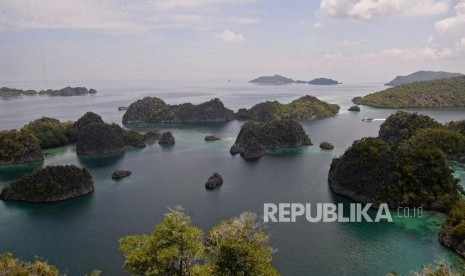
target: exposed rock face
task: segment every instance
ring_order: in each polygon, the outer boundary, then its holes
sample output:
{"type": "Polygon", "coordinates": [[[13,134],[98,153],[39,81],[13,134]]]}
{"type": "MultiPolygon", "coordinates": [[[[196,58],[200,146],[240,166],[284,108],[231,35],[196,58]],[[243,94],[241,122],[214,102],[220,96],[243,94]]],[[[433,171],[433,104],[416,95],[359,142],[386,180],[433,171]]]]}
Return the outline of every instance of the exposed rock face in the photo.
{"type": "Polygon", "coordinates": [[[116,180],[126,177],[130,176],[132,173],[131,171],[123,170],[117,170],[113,172],[111,176],[112,178],[112,179],[116,180]]]}
{"type": "Polygon", "coordinates": [[[234,144],[230,150],[231,154],[235,154],[240,153],[244,158],[249,159],[259,158],[261,156],[266,153],[266,150],[284,148],[292,148],[309,145],[312,145],[310,138],[305,132],[300,124],[294,120],[274,120],[269,122],[258,124],[251,122],[246,122],[242,127],[234,144]]]}
{"type": "Polygon", "coordinates": [[[336,85],[340,83],[338,81],[326,78],[317,78],[307,82],[311,85],[336,85]]]}
{"type": "Polygon", "coordinates": [[[248,160],[252,160],[257,159],[266,154],[266,149],[257,139],[253,138],[252,138],[245,143],[243,150],[240,151],[241,156],[245,159],[248,160]]]}
{"type": "Polygon", "coordinates": [[[120,134],[113,126],[105,123],[92,123],[82,127],[78,137],[76,148],[77,155],[82,155],[105,154],[120,152],[124,151],[126,149],[124,141],[120,134]]]}
{"type": "Polygon", "coordinates": [[[92,94],[96,94],[98,92],[94,89],[88,89],[84,87],[67,87],[57,90],[50,89],[44,90],[38,92],[34,90],[23,90],[4,87],[0,89],[0,96],[10,96],[33,95],[39,95],[62,96],[76,96],[92,94]]]}
{"type": "Polygon", "coordinates": [[[361,110],[359,106],[353,105],[355,106],[352,106],[347,110],[350,111],[360,112],[361,110]]]}
{"type": "Polygon", "coordinates": [[[22,133],[18,131],[14,130],[9,130],[7,131],[0,131],[0,165],[6,165],[35,162],[40,161],[44,159],[40,146],[39,142],[31,135],[22,133]]]}
{"type": "Polygon", "coordinates": [[[151,123],[178,123],[201,122],[220,122],[232,120],[235,117],[233,111],[225,108],[222,102],[217,98],[201,104],[195,105],[188,103],[177,105],[169,105],[159,98],[153,97],[147,97],[131,104],[126,111],[123,117],[123,123],[126,124],[151,123]]]}
{"type": "Polygon", "coordinates": [[[89,193],[94,190],[94,184],[91,176],[86,169],[82,169],[72,165],[73,166],[50,166],[33,172],[24,176],[19,180],[7,186],[1,191],[0,198],[3,200],[29,201],[32,202],[47,202],[62,201],[89,193]]]}
{"type": "Polygon", "coordinates": [[[341,157],[333,159],[328,176],[329,185],[334,192],[348,197],[356,201],[364,203],[374,203],[375,206],[381,203],[387,203],[391,209],[401,206],[420,207],[436,210],[445,210],[449,204],[460,198],[458,181],[452,176],[444,155],[439,149],[435,148],[412,147],[408,148],[392,146],[388,143],[378,138],[364,138],[355,142],[341,157]]]}
{"type": "Polygon", "coordinates": [[[321,149],[330,150],[334,149],[334,145],[333,144],[326,141],[323,142],[319,144],[321,145],[319,146],[321,149]]]}
{"type": "Polygon", "coordinates": [[[220,138],[216,136],[212,135],[209,135],[205,137],[204,140],[207,141],[215,141],[220,140],[220,138]]]}
{"type": "Polygon", "coordinates": [[[164,132],[161,136],[158,143],[161,145],[171,145],[175,144],[175,139],[171,132],[167,131],[169,132],[164,132]]]}
{"type": "Polygon", "coordinates": [[[223,180],[221,175],[219,173],[215,173],[211,176],[210,176],[205,184],[205,188],[208,190],[212,190],[223,184],[223,180]]]}
{"type": "Polygon", "coordinates": [[[248,110],[244,108],[238,110],[235,117],[240,120],[244,120],[267,121],[275,119],[293,119],[300,120],[320,118],[331,116],[337,114],[340,108],[337,104],[330,104],[320,100],[315,97],[307,95],[295,100],[288,104],[283,104],[276,101],[270,101],[259,103],[248,110]]]}

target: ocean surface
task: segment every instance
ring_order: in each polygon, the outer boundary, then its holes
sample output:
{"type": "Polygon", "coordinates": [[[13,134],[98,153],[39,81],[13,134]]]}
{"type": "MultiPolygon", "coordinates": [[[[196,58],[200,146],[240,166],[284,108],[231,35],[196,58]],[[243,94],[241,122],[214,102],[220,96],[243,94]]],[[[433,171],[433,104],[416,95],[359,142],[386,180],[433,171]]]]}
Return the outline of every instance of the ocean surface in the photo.
{"type": "MultiPolygon", "coordinates": [[[[263,203],[342,203],[347,207],[350,201],[331,192],[327,182],[327,175],[332,158],[339,156],[357,139],[368,136],[376,136],[383,119],[397,110],[363,107],[360,113],[347,111],[353,97],[384,89],[381,84],[344,84],[336,86],[315,86],[303,85],[263,86],[249,84],[245,81],[146,81],[82,81],[78,83],[49,83],[46,88],[42,83],[26,82],[0,82],[0,86],[6,86],[27,89],[59,88],[67,85],[92,87],[99,91],[96,95],[76,97],[60,97],[38,96],[0,99],[0,129],[19,128],[33,119],[48,116],[64,120],[76,120],[87,111],[98,113],[108,122],[120,123],[124,112],[117,109],[145,96],[157,96],[172,104],[187,102],[198,103],[217,97],[228,107],[235,110],[267,100],[287,102],[307,94],[341,106],[341,112],[334,117],[301,122],[315,146],[305,148],[275,151],[254,162],[247,162],[238,156],[232,156],[228,153],[243,122],[233,121],[226,123],[153,125],[154,129],[171,129],[176,139],[175,147],[163,148],[156,143],[143,149],[131,149],[120,155],[80,158],[76,156],[73,146],[47,150],[44,162],[39,164],[0,167],[0,188],[32,170],[46,165],[73,164],[87,168],[92,174],[96,188],[93,194],[64,202],[49,204],[36,204],[0,201],[0,252],[10,251],[20,258],[32,260],[35,255],[45,258],[70,275],[81,275],[95,268],[103,269],[103,275],[128,275],[123,268],[123,257],[118,248],[118,238],[130,234],[151,232],[170,206],[181,205],[193,218],[193,222],[206,232],[221,220],[248,210],[263,214],[263,203]],[[224,177],[224,185],[215,191],[206,191],[203,184],[213,172],[219,172],[224,177]],[[127,169],[133,172],[132,176],[116,182],[111,180],[110,174],[117,169],[127,169]],[[318,146],[324,139],[336,145],[334,151],[321,151],[318,146]],[[209,134],[220,136],[222,141],[207,143],[202,139],[209,134]],[[366,117],[380,119],[369,123],[361,121],[366,117]]],[[[427,263],[442,261],[458,264],[460,258],[437,242],[437,234],[443,219],[442,214],[428,212],[421,218],[395,218],[394,223],[311,223],[301,220],[295,223],[270,223],[271,244],[278,250],[272,262],[283,275],[384,275],[393,270],[403,275],[427,263]]],[[[465,119],[465,109],[417,110],[442,122],[465,119]]],[[[451,162],[455,176],[465,183],[465,166],[451,162]]]]}

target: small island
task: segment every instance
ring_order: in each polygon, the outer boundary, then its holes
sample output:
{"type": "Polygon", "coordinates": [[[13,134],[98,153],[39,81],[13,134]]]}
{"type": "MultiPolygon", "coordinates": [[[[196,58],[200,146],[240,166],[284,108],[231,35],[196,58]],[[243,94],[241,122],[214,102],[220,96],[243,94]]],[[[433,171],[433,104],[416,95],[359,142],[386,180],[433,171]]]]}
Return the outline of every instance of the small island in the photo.
{"type": "Polygon", "coordinates": [[[0,132],[0,165],[9,165],[42,161],[44,158],[40,145],[38,141],[35,137],[30,134],[21,132],[16,130],[5,130],[0,132]]]}
{"type": "Polygon", "coordinates": [[[83,87],[68,87],[70,86],[64,88],[56,90],[51,89],[38,91],[34,90],[24,90],[12,88],[4,87],[0,88],[0,97],[25,96],[43,95],[56,96],[80,96],[92,94],[96,94],[98,92],[94,89],[90,89],[83,87]]]}
{"type": "Polygon", "coordinates": [[[330,150],[334,149],[334,145],[332,143],[325,141],[324,141],[320,143],[319,147],[324,150],[330,150]]]}
{"type": "Polygon", "coordinates": [[[313,85],[336,85],[341,84],[337,81],[332,79],[324,78],[317,78],[308,82],[308,84],[313,85]]]}
{"type": "Polygon", "coordinates": [[[128,177],[133,174],[131,173],[133,172],[126,170],[117,170],[112,173],[111,178],[114,180],[118,180],[123,178],[128,177]]]}
{"type": "Polygon", "coordinates": [[[348,111],[359,112],[361,111],[360,107],[356,105],[352,106],[348,109],[348,111]]]}
{"type": "Polygon", "coordinates": [[[295,82],[293,79],[281,76],[282,75],[276,75],[272,76],[262,76],[258,78],[254,79],[248,82],[251,83],[265,85],[281,85],[290,84],[295,82]]]}
{"type": "Polygon", "coordinates": [[[21,130],[22,133],[29,134],[35,137],[39,141],[41,148],[45,149],[48,148],[52,148],[66,145],[77,141],[78,131],[74,127],[73,122],[61,122],[56,119],[48,117],[42,117],[31,122],[24,126],[21,130]]]}
{"type": "Polygon", "coordinates": [[[232,120],[234,117],[234,112],[226,108],[218,98],[213,99],[207,102],[195,105],[190,103],[186,103],[178,105],[171,105],[167,104],[161,99],[154,97],[147,97],[131,104],[127,109],[122,120],[124,124],[158,123],[181,123],[204,122],[223,122],[232,120]]]}
{"type": "Polygon", "coordinates": [[[397,76],[396,78],[389,82],[384,85],[389,86],[397,86],[410,83],[422,81],[427,81],[434,80],[451,78],[455,77],[464,76],[463,74],[459,73],[454,73],[439,71],[418,71],[416,72],[406,76],[397,76]]]}
{"type": "Polygon", "coordinates": [[[84,195],[94,191],[94,184],[90,173],[85,169],[77,167],[73,165],[69,166],[50,166],[27,174],[17,181],[3,188],[0,194],[0,199],[11,201],[46,202],[62,201],[84,195]]]}
{"type": "Polygon", "coordinates": [[[267,121],[277,119],[288,119],[305,120],[332,116],[338,113],[340,108],[337,104],[330,104],[320,100],[313,96],[306,95],[287,104],[283,104],[276,101],[269,101],[260,103],[255,105],[249,109],[241,108],[235,115],[236,119],[240,120],[244,120],[267,121]]]}
{"type": "Polygon", "coordinates": [[[162,134],[159,140],[158,144],[162,145],[163,146],[167,146],[176,144],[175,143],[175,139],[171,132],[169,131],[163,133],[162,134]]]}
{"type": "Polygon", "coordinates": [[[212,135],[208,135],[203,139],[208,142],[212,141],[216,141],[221,140],[219,137],[212,135]]]}
{"type": "Polygon", "coordinates": [[[223,179],[221,175],[219,173],[215,172],[210,176],[205,184],[205,188],[208,190],[213,190],[222,185],[223,183],[223,179]]]}
{"type": "Polygon", "coordinates": [[[465,107],[465,76],[452,78],[418,82],[392,87],[385,90],[369,94],[363,97],[357,97],[352,100],[355,104],[383,108],[436,108],[459,107],[465,107]]]}
{"type": "Polygon", "coordinates": [[[305,132],[300,123],[295,120],[273,120],[265,123],[259,123],[247,122],[242,126],[240,131],[233,146],[231,147],[230,152],[233,155],[239,154],[246,160],[258,159],[265,154],[267,150],[285,148],[294,148],[302,146],[308,146],[312,145],[310,138],[305,132]]]}

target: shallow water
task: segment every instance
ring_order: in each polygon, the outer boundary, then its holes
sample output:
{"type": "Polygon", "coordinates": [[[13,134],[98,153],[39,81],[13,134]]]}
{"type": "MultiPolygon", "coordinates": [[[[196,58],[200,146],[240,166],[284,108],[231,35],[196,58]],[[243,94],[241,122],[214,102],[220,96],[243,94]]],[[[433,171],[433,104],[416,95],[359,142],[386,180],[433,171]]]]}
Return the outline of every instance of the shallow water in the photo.
{"type": "MultiPolygon", "coordinates": [[[[243,122],[235,121],[224,123],[180,125],[154,125],[156,129],[171,129],[176,139],[176,145],[165,149],[154,143],[143,149],[132,149],[123,154],[100,157],[77,158],[73,146],[47,150],[45,161],[41,163],[0,168],[0,188],[36,167],[57,164],[75,164],[89,169],[95,181],[96,189],[93,194],[65,202],[52,204],[39,204],[0,202],[0,252],[9,251],[22,258],[32,259],[35,254],[41,256],[73,275],[80,275],[95,268],[103,269],[105,275],[124,275],[123,258],[118,249],[118,239],[126,234],[150,232],[169,206],[182,205],[193,218],[195,224],[207,231],[219,221],[247,210],[263,213],[263,203],[296,202],[301,203],[340,202],[346,205],[351,201],[331,193],[327,181],[327,174],[331,160],[342,153],[356,139],[367,136],[376,136],[382,120],[362,122],[365,117],[383,119],[396,110],[363,107],[360,113],[347,112],[351,98],[384,88],[376,84],[344,84],[339,86],[323,87],[295,85],[273,87],[252,85],[240,81],[179,84],[175,82],[142,81],[138,82],[90,82],[75,84],[95,88],[100,92],[96,95],[77,97],[54,97],[42,96],[0,99],[0,129],[18,128],[29,121],[45,115],[64,120],[76,120],[86,111],[97,112],[107,121],[121,123],[122,112],[116,109],[144,96],[158,96],[171,104],[191,101],[195,104],[218,96],[229,108],[249,107],[263,100],[278,100],[285,102],[307,94],[341,105],[341,114],[328,118],[301,122],[315,145],[305,148],[275,151],[254,162],[246,162],[238,156],[230,156],[229,150],[243,122]],[[214,191],[205,191],[204,182],[216,170],[225,178],[222,187],[214,191]],[[115,169],[127,169],[133,172],[132,176],[116,182],[109,177],[115,169]],[[326,139],[337,147],[332,151],[321,151],[317,145],[326,139]],[[202,139],[208,134],[219,136],[221,141],[207,143],[202,139]]],[[[423,218],[395,219],[395,223],[311,223],[304,221],[293,223],[271,223],[270,229],[272,245],[279,250],[272,262],[284,275],[383,275],[392,270],[404,274],[427,263],[442,259],[456,264],[459,259],[436,240],[443,215],[427,212],[423,218]]],[[[464,119],[465,109],[438,110],[420,110],[442,122],[464,119]]],[[[465,182],[465,165],[451,163],[455,176],[465,182]]],[[[0,85],[41,89],[39,84],[0,83],[0,85]]],[[[59,82],[56,87],[67,85],[59,82]]]]}

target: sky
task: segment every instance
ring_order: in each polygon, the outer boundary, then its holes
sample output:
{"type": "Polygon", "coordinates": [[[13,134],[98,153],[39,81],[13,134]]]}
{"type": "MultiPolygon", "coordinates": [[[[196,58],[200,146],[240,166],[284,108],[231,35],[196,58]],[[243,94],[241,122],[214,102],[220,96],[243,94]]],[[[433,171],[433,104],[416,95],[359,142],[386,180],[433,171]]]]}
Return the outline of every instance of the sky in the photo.
{"type": "Polygon", "coordinates": [[[420,70],[448,71],[465,73],[465,0],[231,0],[0,0],[0,81],[104,80],[128,80],[151,79],[157,80],[194,79],[232,79],[249,80],[259,76],[279,74],[296,79],[309,80],[318,77],[330,77],[346,83],[371,83],[386,82],[398,75],[405,75],[420,70]]]}

